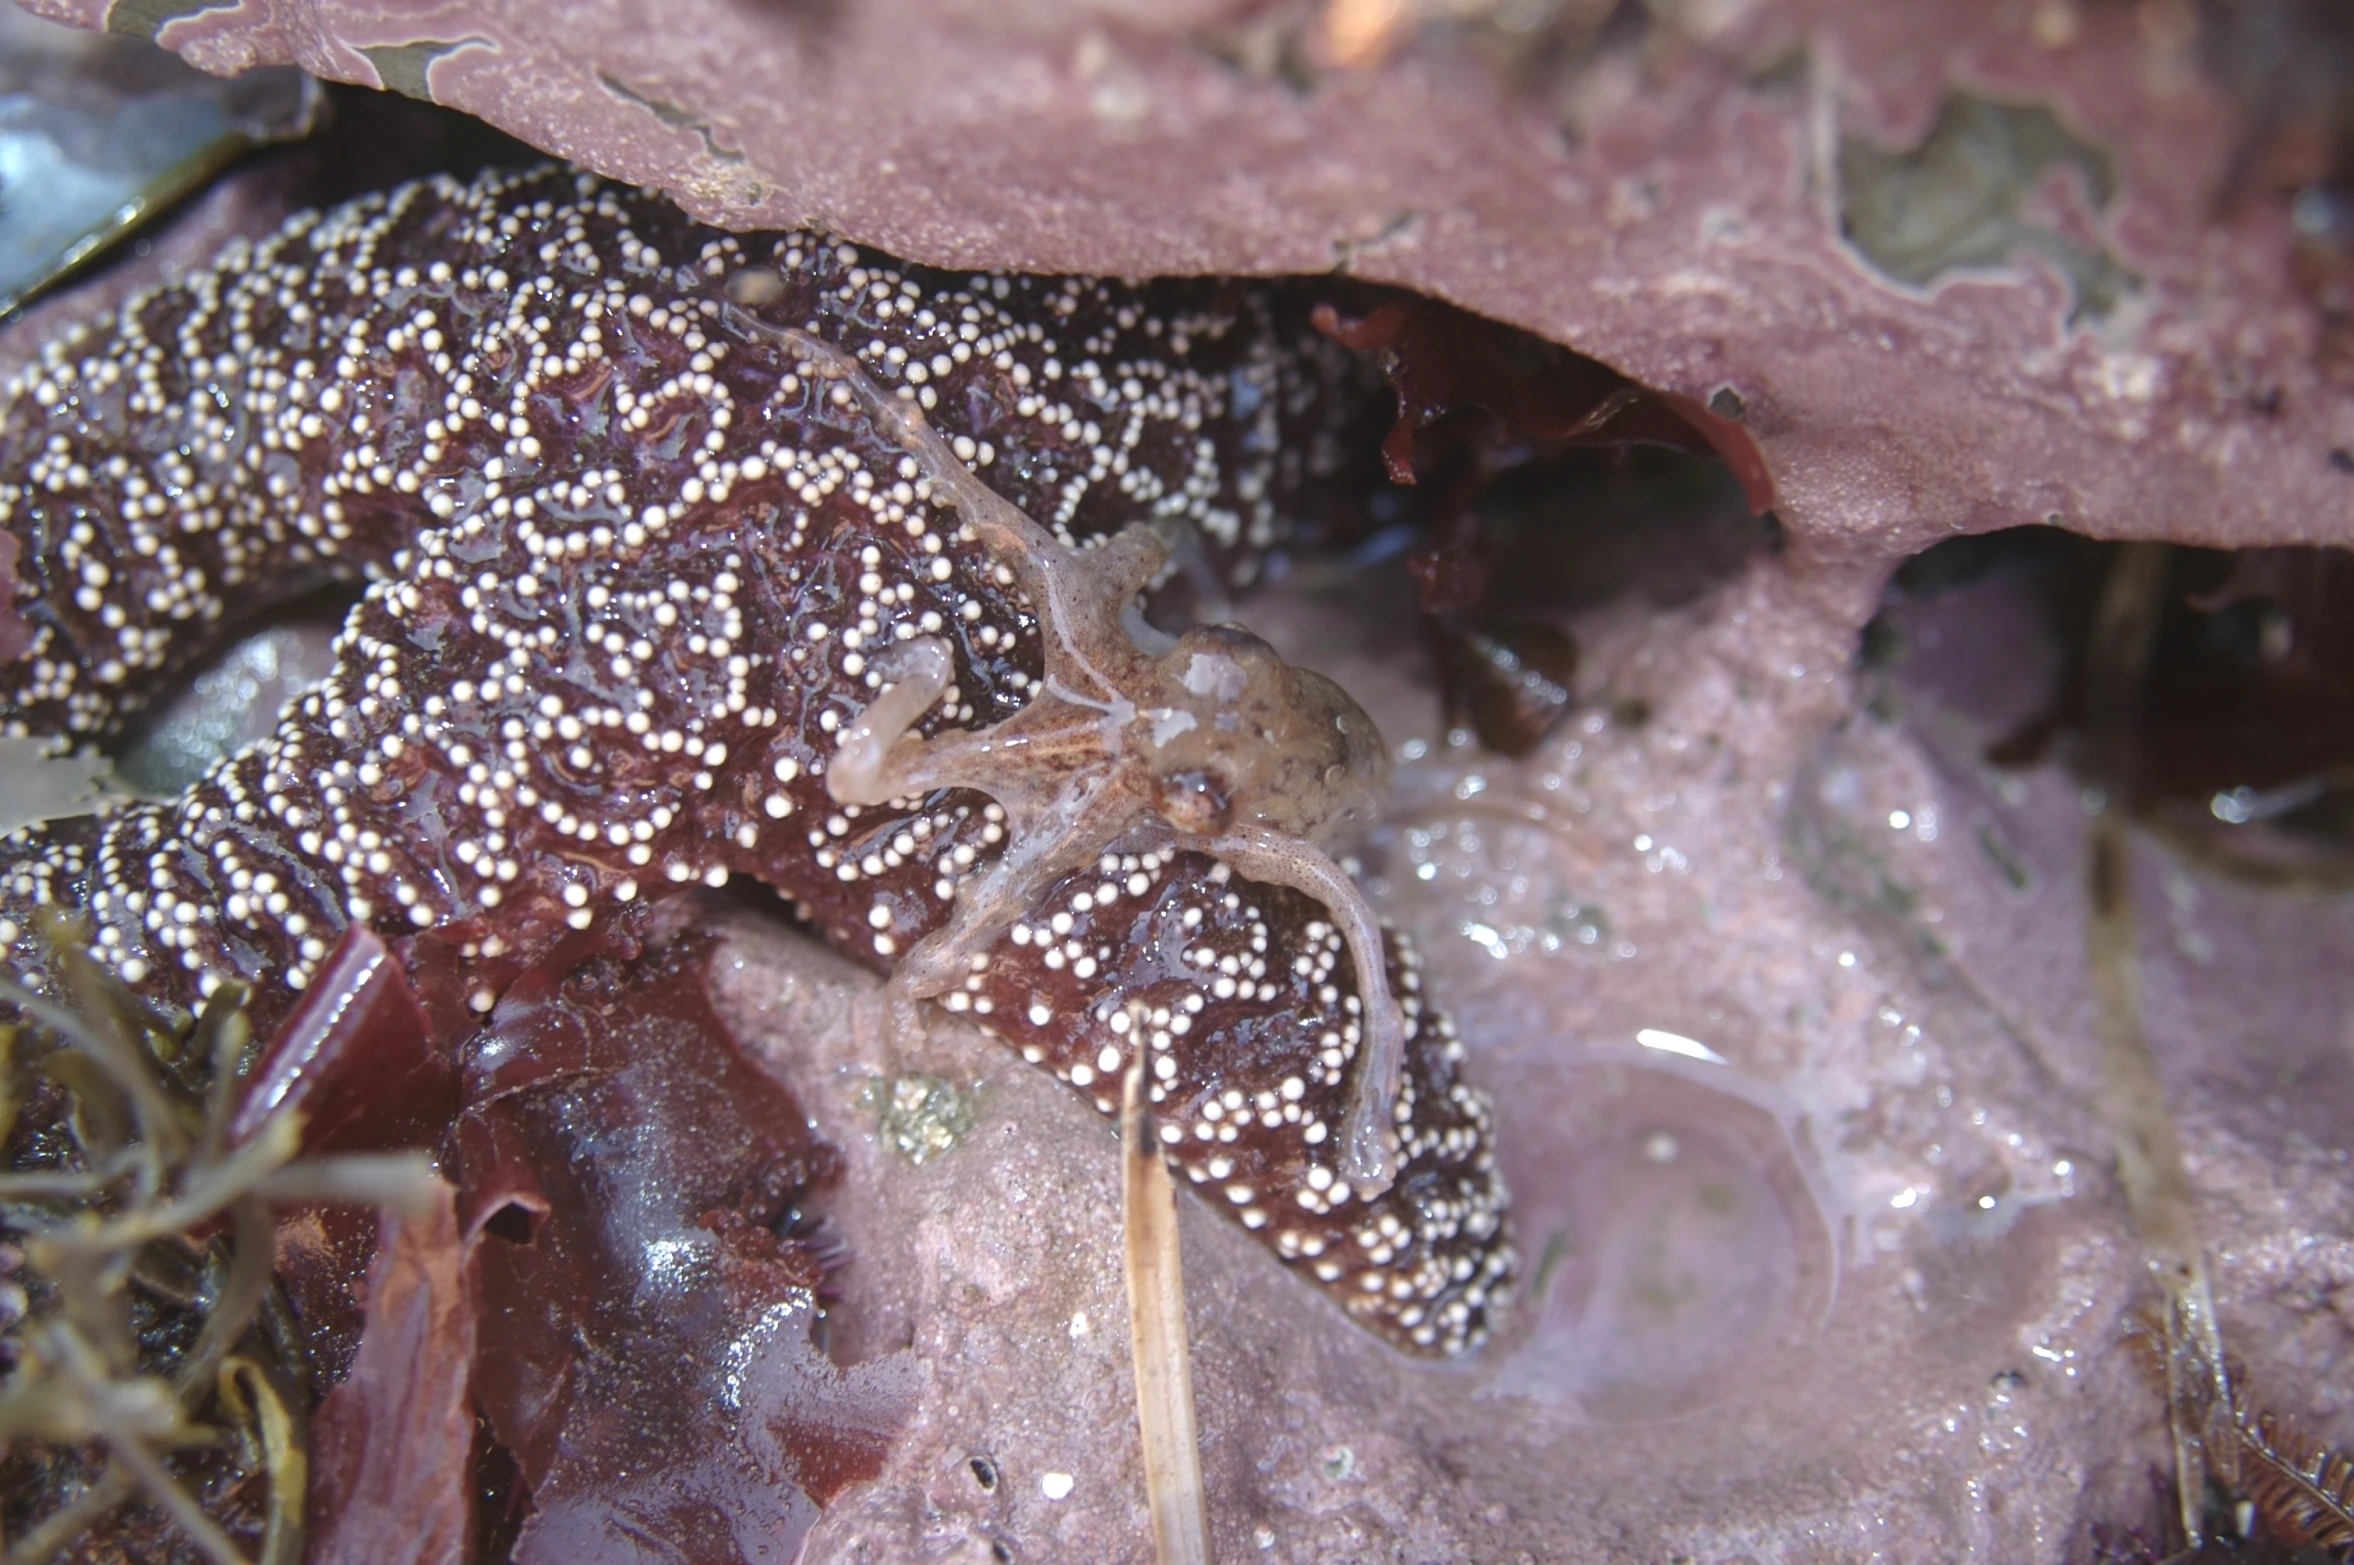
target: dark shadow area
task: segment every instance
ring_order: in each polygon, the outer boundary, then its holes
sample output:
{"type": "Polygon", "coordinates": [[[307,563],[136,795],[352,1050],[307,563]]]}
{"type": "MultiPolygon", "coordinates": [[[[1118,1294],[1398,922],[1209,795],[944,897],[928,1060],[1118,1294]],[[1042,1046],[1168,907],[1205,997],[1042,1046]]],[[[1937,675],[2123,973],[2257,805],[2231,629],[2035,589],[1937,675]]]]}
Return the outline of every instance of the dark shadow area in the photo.
{"type": "Polygon", "coordinates": [[[1486,444],[1449,440],[1416,487],[1388,489],[1371,497],[1371,533],[1353,552],[1293,563],[1295,576],[1344,588],[1369,619],[1419,628],[1448,727],[1469,729],[1484,747],[1510,757],[1528,754],[1576,708],[1579,697],[1576,619],[1627,602],[1662,610],[1690,602],[1734,579],[1758,551],[1779,548],[1781,530],[1772,513],[1757,514],[1732,468],[1718,458],[1646,443],[1601,450],[1506,439],[1486,444]]]}
{"type": "Polygon", "coordinates": [[[1899,700],[1943,706],[1982,725],[1985,761],[2018,770],[2057,757],[2094,782],[2086,736],[2096,609],[2121,549],[2162,549],[2151,655],[2125,722],[2131,754],[2129,807],[2142,823],[2226,872],[2268,881],[2341,885],[2354,873],[2354,553],[2317,547],[2233,551],[2101,543],[2046,528],[2024,528],[1941,544],[1900,568],[1864,641],[1866,660],[1888,673],[1899,700]]]}
{"type": "Polygon", "coordinates": [[[117,776],[131,790],[155,796],[172,796],[196,781],[213,763],[273,731],[285,704],[325,677],[332,667],[331,642],[359,593],[356,588],[335,587],[315,592],[242,628],[227,644],[186,672],[132,720],[110,749],[117,776]]]}
{"type": "Polygon", "coordinates": [[[1570,451],[1501,478],[1480,506],[1483,530],[1492,540],[1499,564],[1490,596],[1498,610],[1520,613],[1575,613],[1631,596],[1662,609],[1686,603],[1735,576],[1756,549],[1776,546],[1780,529],[1772,514],[1752,515],[1737,481],[1722,462],[1658,447],[1632,447],[1618,453],[1570,451]]]}

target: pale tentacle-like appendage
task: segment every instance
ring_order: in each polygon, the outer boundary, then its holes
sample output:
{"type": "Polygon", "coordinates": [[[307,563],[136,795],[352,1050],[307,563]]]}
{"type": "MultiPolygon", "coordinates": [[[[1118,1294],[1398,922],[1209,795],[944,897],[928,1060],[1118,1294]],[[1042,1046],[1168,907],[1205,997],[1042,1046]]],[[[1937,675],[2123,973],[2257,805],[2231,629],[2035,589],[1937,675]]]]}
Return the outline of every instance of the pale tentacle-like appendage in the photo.
{"type": "Polygon", "coordinates": [[[915,727],[954,687],[954,654],[936,637],[903,643],[882,670],[889,684],[848,730],[827,774],[834,800],[868,807],[963,787],[991,796],[1007,814],[1009,848],[993,866],[960,887],[951,919],[919,942],[894,971],[895,1008],[904,1026],[916,1000],[946,993],[1056,882],[1110,850],[1169,848],[1210,853],[1252,880],[1297,890],[1324,904],[1342,932],[1353,961],[1360,1012],[1341,1170],[1349,1180],[1379,1191],[1397,1177],[1393,1114],[1404,1056],[1405,1018],[1388,982],[1386,941],[1369,902],[1327,849],[1368,823],[1387,781],[1387,754],[1373,721],[1332,681],[1284,663],[1265,642],[1230,624],[1195,628],[1155,655],[1136,644],[1131,607],[1171,556],[1171,540],[1154,524],[1135,524],[1088,550],[1072,549],[985,484],[952,453],[911,400],[891,394],[831,343],[782,328],[809,372],[865,408],[915,456],[924,483],[1016,578],[1040,620],[1046,677],[1030,703],[988,727],[920,735],[915,727]]]}

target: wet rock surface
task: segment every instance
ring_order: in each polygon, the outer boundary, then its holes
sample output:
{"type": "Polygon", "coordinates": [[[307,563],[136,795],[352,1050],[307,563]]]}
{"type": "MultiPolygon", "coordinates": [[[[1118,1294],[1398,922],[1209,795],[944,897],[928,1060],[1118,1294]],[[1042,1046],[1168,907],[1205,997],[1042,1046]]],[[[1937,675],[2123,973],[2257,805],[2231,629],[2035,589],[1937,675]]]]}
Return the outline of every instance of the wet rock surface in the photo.
{"type": "MultiPolygon", "coordinates": [[[[918,260],[1124,273],[1328,271],[1405,284],[1531,329],[1742,422],[1771,468],[1783,540],[1678,593],[1581,604],[1572,715],[1525,759],[1502,762],[1441,732],[1428,668],[1366,581],[1299,578],[1245,606],[1248,621],[1358,696],[1403,757],[1391,818],[1366,853],[1383,914],[1414,935],[1499,1117],[1529,1285],[1506,1334],[1473,1364],[1433,1369],[1392,1355],[1210,1213],[1180,1202],[1213,1524],[1221,1559],[2087,1560],[2096,1524],[2154,1530],[2167,1455],[2160,1390],[2125,1342],[2153,1296],[2108,1165],[2084,958],[2083,787],[2058,759],[2005,771],[1984,752],[2035,715],[2061,665],[2030,604],[1995,587],[1890,610],[1905,655],[1874,669],[1856,651],[1896,563],[1951,533],[2050,520],[2087,533],[2241,545],[2354,538],[2354,404],[2329,367],[2329,320],[2301,282],[2288,203],[2242,180],[2231,109],[2154,7],[1774,0],[1670,8],[1556,74],[1503,72],[1473,33],[1437,30],[1360,71],[1303,65],[1312,15],[1279,11],[1263,31],[1226,6],[782,7],[576,8],[562,26],[485,8],[432,31],[358,3],[296,26],[269,0],[171,19],[159,41],[213,68],[273,58],[436,97],[731,224],[819,221],[918,260]]],[[[914,1412],[875,1481],[842,1490],[810,1535],[808,1559],[1145,1559],[1110,1128],[1052,1081],[944,1022],[919,1046],[888,1043],[874,985],[771,916],[737,911],[715,968],[721,1008],[846,1157],[826,1213],[851,1246],[827,1324],[832,1355],[910,1378],[914,1412]]],[[[2209,1238],[2225,1335],[2258,1395],[2340,1442],[2354,1439],[2354,1389],[2343,1374],[2354,1289],[2346,1070],[2354,937],[2342,900],[2256,888],[2146,840],[2135,858],[2145,1007],[2209,1238]]],[[[42,0],[39,10],[93,22],[103,6],[42,0]]]]}
{"type": "MultiPolygon", "coordinates": [[[[1372,861],[1384,912],[1413,933],[1491,1091],[1532,1282],[1506,1335],[1472,1365],[1413,1366],[1359,1335],[1189,1202],[1182,1205],[1202,1426],[1221,1556],[1276,1559],[2087,1558],[2093,1524],[2152,1526],[2166,1449],[2160,1393],[2125,1341],[2151,1297],[2090,1102],[2095,1078],[2082,973],[2079,788],[2061,768],[2002,774],[1949,739],[1958,718],[1917,673],[1905,724],[1840,712],[1859,683],[1783,567],[1766,561],[1680,610],[1604,610],[1578,622],[1589,665],[1582,720],[1528,760],[1503,763],[1439,735],[1422,666],[1375,647],[1343,596],[1261,599],[1256,612],[1290,629],[1286,653],[1344,678],[1411,757],[1372,861]],[[1607,714],[1637,695],[1651,708],[1639,727],[1607,714]]],[[[926,1371],[923,1411],[878,1483],[843,1500],[813,1534],[813,1558],[988,1557],[1146,1558],[1117,1248],[1118,1175],[1108,1130],[972,1037],[938,1028],[922,1060],[891,1054],[868,985],[763,924],[734,925],[722,1001],[851,1159],[835,1217],[862,1240],[843,1275],[836,1352],[907,1351],[926,1371]],[[920,1166],[881,1141],[872,1082],[901,1076],[960,1083],[971,1125],[920,1166]]],[[[2329,1063],[2342,1056],[2344,922],[2200,880],[2151,849],[2143,862],[2152,1025],[2192,1149],[2231,1342],[2260,1393],[2336,1430],[2349,1219],[2329,1063]],[[2287,1068],[2303,1107],[2253,1084],[2287,1068]]]]}

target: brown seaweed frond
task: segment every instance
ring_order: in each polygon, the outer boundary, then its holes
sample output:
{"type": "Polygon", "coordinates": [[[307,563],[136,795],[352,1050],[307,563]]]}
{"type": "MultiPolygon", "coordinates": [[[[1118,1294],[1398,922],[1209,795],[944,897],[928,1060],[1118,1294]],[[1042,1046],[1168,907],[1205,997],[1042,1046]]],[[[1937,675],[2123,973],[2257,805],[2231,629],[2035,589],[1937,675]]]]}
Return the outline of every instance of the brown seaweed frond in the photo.
{"type": "Polygon", "coordinates": [[[45,1513],[6,1545],[5,1565],[33,1565],[60,1555],[129,1500],[144,1499],[216,1565],[243,1565],[242,1549],[198,1493],[229,1494],[236,1484],[191,1492],[191,1474],[259,1476],[267,1488],[259,1520],[262,1565],[299,1565],[306,1486],[305,1422],[312,1395],[305,1347],[275,1279],[273,1201],[333,1199],[416,1206],[433,1176],[424,1158],[300,1158],[301,1117],[281,1110],[240,1140],[230,1130],[252,1049],[241,984],[221,983],[197,1017],[172,1016],[140,1000],[86,953],[80,926],[58,913],[39,923],[60,994],[52,998],[0,977],[0,997],[17,1019],[0,1023],[0,1135],[12,1149],[12,1166],[0,1175],[0,1295],[0,1446],[45,1513]]]}
{"type": "Polygon", "coordinates": [[[2241,1487],[2268,1535],[2285,1544],[2336,1549],[2354,1548],[2354,1458],[2303,1431],[2290,1419],[2250,1404],[2243,1395],[2234,1407],[2234,1421],[2239,1439],[2241,1487]]]}

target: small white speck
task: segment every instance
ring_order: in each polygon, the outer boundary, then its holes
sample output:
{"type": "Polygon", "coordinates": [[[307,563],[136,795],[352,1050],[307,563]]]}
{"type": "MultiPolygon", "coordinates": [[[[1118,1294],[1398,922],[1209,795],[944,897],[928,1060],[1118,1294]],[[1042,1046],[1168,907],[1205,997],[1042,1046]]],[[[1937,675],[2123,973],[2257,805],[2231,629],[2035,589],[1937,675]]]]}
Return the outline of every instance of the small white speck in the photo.
{"type": "Polygon", "coordinates": [[[1060,1472],[1048,1472],[1041,1475],[1040,1486],[1042,1494],[1050,1501],[1060,1501],[1066,1499],[1072,1492],[1075,1486],[1075,1479],[1071,1474],[1060,1472]]]}

